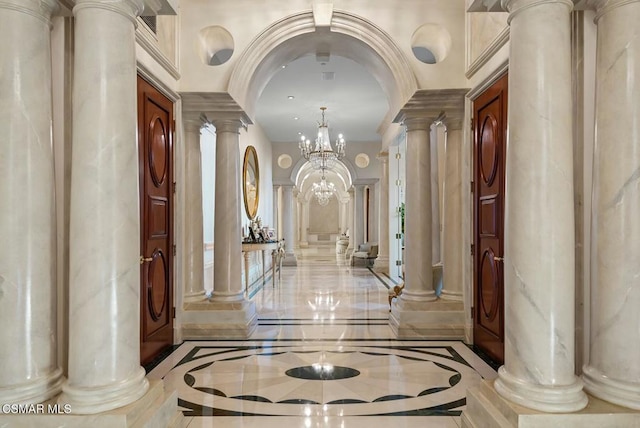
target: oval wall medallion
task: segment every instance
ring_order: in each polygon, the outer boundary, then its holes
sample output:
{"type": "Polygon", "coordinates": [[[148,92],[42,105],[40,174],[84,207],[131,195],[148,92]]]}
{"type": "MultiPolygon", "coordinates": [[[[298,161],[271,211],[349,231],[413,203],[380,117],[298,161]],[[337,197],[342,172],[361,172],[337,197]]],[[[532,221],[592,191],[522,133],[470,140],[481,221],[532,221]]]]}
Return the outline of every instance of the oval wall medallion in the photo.
{"type": "Polygon", "coordinates": [[[357,167],[361,168],[365,168],[369,165],[370,161],[370,159],[368,155],[364,153],[361,153],[355,156],[355,163],[357,167]]]}

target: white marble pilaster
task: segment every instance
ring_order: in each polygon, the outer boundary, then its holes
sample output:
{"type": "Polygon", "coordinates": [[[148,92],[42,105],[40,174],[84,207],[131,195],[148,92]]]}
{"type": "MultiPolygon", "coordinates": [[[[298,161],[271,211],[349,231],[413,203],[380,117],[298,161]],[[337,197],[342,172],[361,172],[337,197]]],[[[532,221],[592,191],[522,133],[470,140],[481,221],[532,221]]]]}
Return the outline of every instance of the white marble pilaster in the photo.
{"type": "Polygon", "coordinates": [[[291,185],[282,186],[283,190],[283,224],[284,228],[285,254],[284,264],[288,266],[294,266],[297,264],[294,249],[294,220],[293,211],[294,207],[293,186],[291,185]]]}
{"type": "Polygon", "coordinates": [[[508,117],[509,131],[506,160],[505,237],[504,263],[505,305],[505,365],[501,367],[494,387],[500,395],[520,405],[544,412],[566,412],[577,411],[585,407],[587,399],[574,369],[574,239],[572,123],[572,104],[570,54],[570,14],[574,3],[568,0],[502,0],[510,15],[510,60],[508,117]]]}
{"type": "Polygon", "coordinates": [[[443,287],[440,297],[445,300],[463,302],[463,281],[462,277],[464,268],[463,253],[463,231],[465,226],[462,221],[462,170],[463,142],[462,117],[446,121],[447,131],[445,154],[444,206],[443,225],[443,287]]]}
{"type": "Polygon", "coordinates": [[[382,152],[377,157],[380,162],[381,167],[380,190],[379,210],[378,229],[378,255],[373,266],[376,271],[389,273],[389,152],[382,152]]]}
{"type": "Polygon", "coordinates": [[[300,239],[299,230],[299,219],[301,214],[300,209],[300,204],[298,196],[300,192],[294,188],[293,197],[293,218],[292,220],[294,229],[293,232],[293,241],[291,244],[293,245],[293,249],[299,249],[299,243],[300,239]]]}
{"type": "Polygon", "coordinates": [[[640,26],[640,1],[596,1],[597,45],[596,70],[596,126],[594,164],[591,263],[591,333],[589,363],[584,367],[583,376],[586,390],[591,394],[612,403],[640,410],[640,217],[640,125],[640,26]]]}
{"type": "Polygon", "coordinates": [[[54,161],[52,145],[50,18],[57,5],[57,1],[13,0],[0,0],[0,26],[3,34],[0,45],[0,132],[2,139],[0,146],[0,199],[2,203],[0,210],[0,322],[0,362],[0,403],[40,403],[56,395],[61,390],[62,374],[57,362],[56,309],[56,220],[54,204],[54,161]]]}
{"type": "Polygon", "coordinates": [[[309,245],[308,240],[309,211],[310,201],[303,198],[301,202],[301,210],[302,214],[300,219],[301,229],[300,247],[306,248],[309,245]]]}
{"type": "Polygon", "coordinates": [[[277,235],[279,240],[282,240],[284,236],[283,210],[283,191],[282,186],[277,186],[275,198],[275,204],[277,207],[277,235]]]}
{"type": "Polygon", "coordinates": [[[75,18],[74,84],[73,95],[73,134],[70,225],[69,378],[58,401],[70,405],[74,413],[91,414],[109,410],[130,404],[143,396],[149,387],[144,370],[140,365],[140,231],[136,91],[135,28],[136,17],[143,9],[142,1],[77,0],[73,11],[75,18]]]}
{"type": "Polygon", "coordinates": [[[203,219],[202,176],[200,137],[203,124],[200,114],[196,113],[184,113],[182,121],[185,139],[184,145],[185,149],[186,202],[185,249],[186,253],[185,257],[186,281],[184,288],[184,302],[190,302],[204,300],[205,296],[204,277],[204,240],[203,219]]]}
{"type": "Polygon", "coordinates": [[[348,218],[349,240],[349,244],[347,250],[347,258],[355,251],[355,238],[354,217],[355,195],[355,190],[353,186],[348,190],[349,197],[348,208],[348,218]]]}
{"type": "Polygon", "coordinates": [[[354,185],[354,197],[353,224],[354,246],[354,251],[357,251],[358,246],[364,243],[364,185],[354,185]]]}

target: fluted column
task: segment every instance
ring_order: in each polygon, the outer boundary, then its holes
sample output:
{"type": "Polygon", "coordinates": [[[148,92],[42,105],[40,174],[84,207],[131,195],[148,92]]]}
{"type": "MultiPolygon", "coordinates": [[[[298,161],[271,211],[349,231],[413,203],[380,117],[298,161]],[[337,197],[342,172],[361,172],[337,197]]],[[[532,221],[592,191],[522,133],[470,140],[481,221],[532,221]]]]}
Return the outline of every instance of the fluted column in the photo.
{"type": "Polygon", "coordinates": [[[500,395],[523,406],[546,412],[567,412],[581,410],[588,403],[580,381],[574,374],[574,222],[573,201],[572,104],[570,54],[570,15],[573,5],[571,0],[503,0],[510,14],[510,62],[508,115],[509,127],[506,173],[504,279],[505,287],[505,363],[494,386],[500,395]]]}
{"type": "Polygon", "coordinates": [[[463,298],[463,283],[462,275],[464,268],[463,251],[461,247],[463,242],[463,231],[465,226],[462,221],[462,166],[463,142],[462,117],[446,121],[447,128],[445,154],[444,206],[443,225],[443,288],[441,294],[442,299],[462,302],[463,298]]]}
{"type": "Polygon", "coordinates": [[[434,118],[418,117],[405,118],[404,122],[407,134],[405,225],[405,288],[400,300],[402,302],[410,302],[433,301],[436,297],[433,287],[431,262],[432,258],[432,214],[431,167],[430,126],[434,118]]]}
{"type": "Polygon", "coordinates": [[[378,255],[374,263],[374,270],[381,272],[389,272],[389,156],[388,152],[382,152],[377,157],[381,165],[380,192],[379,208],[378,231],[378,255]]]}
{"type": "Polygon", "coordinates": [[[70,404],[74,413],[92,414],[127,405],[144,395],[148,388],[144,370],[140,365],[140,233],[138,156],[137,137],[135,34],[136,17],[143,9],[142,1],[126,0],[77,0],[73,11],[75,18],[74,84],[73,93],[73,136],[70,223],[69,346],[69,377],[59,401],[70,404]]]}
{"type": "Polygon", "coordinates": [[[0,362],[0,403],[40,403],[60,392],[62,379],[57,360],[56,309],[56,220],[54,204],[54,164],[51,129],[52,116],[51,99],[50,16],[57,5],[57,1],[13,0],[0,0],[0,27],[4,36],[0,39],[0,133],[3,137],[0,146],[0,199],[3,205],[0,209],[0,327],[0,362]]]}
{"type": "Polygon", "coordinates": [[[283,223],[284,229],[285,251],[286,249],[285,258],[283,264],[288,265],[296,265],[296,259],[294,251],[294,220],[293,211],[294,205],[293,190],[293,186],[290,185],[282,186],[283,190],[283,223]]]}
{"type": "Polygon", "coordinates": [[[200,134],[203,123],[198,113],[185,113],[182,120],[185,138],[185,151],[186,201],[185,254],[186,283],[184,287],[184,302],[204,300],[205,296],[204,279],[204,242],[203,219],[201,147],[200,143],[200,134]]]}
{"type": "Polygon", "coordinates": [[[584,367],[583,376],[585,387],[590,394],[616,404],[640,410],[640,276],[637,269],[640,264],[640,190],[638,183],[640,167],[640,117],[637,112],[640,105],[640,27],[640,1],[597,1],[596,114],[596,138],[594,159],[591,264],[591,334],[589,363],[584,367]]]}
{"type": "Polygon", "coordinates": [[[242,273],[241,240],[241,209],[242,193],[240,187],[239,131],[242,125],[242,120],[226,118],[217,120],[214,116],[211,120],[216,129],[216,172],[214,242],[214,284],[212,300],[220,302],[237,301],[244,301],[244,295],[241,281],[242,273]]]}

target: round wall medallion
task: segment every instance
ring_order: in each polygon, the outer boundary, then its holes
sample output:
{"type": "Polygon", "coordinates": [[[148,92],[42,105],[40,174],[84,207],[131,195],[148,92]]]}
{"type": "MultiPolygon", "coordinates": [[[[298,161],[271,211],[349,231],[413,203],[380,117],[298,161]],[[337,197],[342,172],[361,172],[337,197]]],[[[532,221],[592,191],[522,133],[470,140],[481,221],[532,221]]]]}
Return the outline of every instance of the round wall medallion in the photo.
{"type": "Polygon", "coordinates": [[[292,166],[292,157],[287,154],[283,154],[278,157],[277,162],[278,166],[283,169],[286,169],[292,166]]]}
{"type": "Polygon", "coordinates": [[[365,168],[369,165],[370,161],[370,159],[368,155],[364,153],[359,153],[361,154],[356,155],[355,160],[357,167],[361,168],[365,168]]]}

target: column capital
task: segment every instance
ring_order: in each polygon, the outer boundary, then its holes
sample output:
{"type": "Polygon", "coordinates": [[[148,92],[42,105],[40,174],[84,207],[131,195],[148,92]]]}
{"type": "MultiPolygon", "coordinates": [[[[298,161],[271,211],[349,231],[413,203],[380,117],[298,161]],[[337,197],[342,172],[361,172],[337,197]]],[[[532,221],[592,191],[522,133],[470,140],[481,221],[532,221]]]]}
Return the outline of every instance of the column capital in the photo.
{"type": "Polygon", "coordinates": [[[565,4],[568,8],[568,13],[572,10],[574,6],[574,2],[571,0],[501,0],[501,5],[504,10],[509,12],[508,23],[510,23],[513,17],[517,14],[527,9],[544,5],[561,4],[565,4]]]}
{"type": "Polygon", "coordinates": [[[376,157],[381,163],[388,163],[389,157],[389,153],[387,152],[381,152],[377,154],[376,157]]]}
{"type": "Polygon", "coordinates": [[[52,13],[59,9],[59,3],[55,0],[0,0],[0,9],[7,9],[31,15],[43,21],[48,25],[50,25],[50,20],[52,13]]]}
{"type": "Polygon", "coordinates": [[[192,132],[200,132],[201,128],[206,124],[206,117],[202,114],[194,112],[183,112],[182,117],[183,128],[187,131],[192,132]]]}
{"type": "Polygon", "coordinates": [[[249,117],[244,111],[228,93],[182,92],[181,96],[183,104],[183,112],[195,112],[203,114],[206,118],[218,128],[219,124],[226,127],[232,122],[237,122],[237,131],[241,127],[246,129],[248,125],[253,123],[249,117]]]}
{"type": "Polygon", "coordinates": [[[76,4],[73,9],[74,16],[76,16],[78,11],[85,9],[102,9],[117,13],[128,19],[137,27],[137,22],[136,18],[141,15],[144,9],[144,0],[75,0],[76,4]]]}
{"type": "Polygon", "coordinates": [[[629,5],[635,3],[639,3],[640,0],[587,0],[589,5],[596,10],[596,16],[594,22],[597,24],[600,18],[613,10],[623,6],[629,5]]]}
{"type": "Polygon", "coordinates": [[[404,106],[397,115],[394,120],[395,123],[403,123],[408,127],[407,131],[416,130],[428,130],[431,124],[437,119],[443,117],[454,117],[464,116],[464,102],[468,89],[461,88],[457,89],[418,90],[404,106]],[[424,125],[418,125],[421,121],[424,125]]]}

